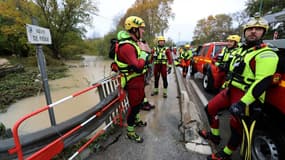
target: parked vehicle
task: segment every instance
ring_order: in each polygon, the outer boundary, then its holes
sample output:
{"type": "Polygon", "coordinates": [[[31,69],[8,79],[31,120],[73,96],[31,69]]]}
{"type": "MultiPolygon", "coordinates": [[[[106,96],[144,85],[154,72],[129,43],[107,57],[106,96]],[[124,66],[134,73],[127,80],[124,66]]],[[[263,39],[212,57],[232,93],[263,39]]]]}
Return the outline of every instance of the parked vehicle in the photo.
{"type": "Polygon", "coordinates": [[[192,59],[191,65],[191,69],[190,73],[192,76],[196,73],[199,72],[203,74],[203,79],[202,84],[203,82],[203,88],[207,91],[212,91],[220,88],[224,81],[225,77],[225,72],[219,69],[215,64],[215,59],[219,53],[221,53],[222,49],[226,46],[227,42],[212,42],[201,45],[197,49],[197,55],[194,55],[192,59]]]}
{"type": "Polygon", "coordinates": [[[256,126],[254,130],[252,141],[252,155],[254,160],[261,160],[265,159],[278,160],[285,159],[285,152],[284,154],[285,148],[285,38],[280,40],[267,40],[264,42],[272,44],[278,48],[277,55],[278,53],[279,59],[278,68],[273,79],[273,84],[267,92],[266,97],[265,104],[262,108],[262,112],[256,122],[256,126]]]}

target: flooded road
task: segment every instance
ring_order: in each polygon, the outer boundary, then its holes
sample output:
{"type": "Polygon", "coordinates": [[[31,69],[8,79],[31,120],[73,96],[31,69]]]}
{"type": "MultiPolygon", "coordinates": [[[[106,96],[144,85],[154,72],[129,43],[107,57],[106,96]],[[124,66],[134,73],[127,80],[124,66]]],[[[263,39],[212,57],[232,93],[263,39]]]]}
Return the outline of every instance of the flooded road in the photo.
{"type": "MultiPolygon", "coordinates": [[[[88,87],[92,84],[105,77],[110,75],[110,65],[111,61],[106,61],[99,57],[91,56],[84,56],[84,60],[80,61],[69,61],[65,63],[69,66],[68,77],[63,78],[51,81],[49,81],[50,90],[51,92],[52,102],[55,102],[74,93],[82,90],[88,87]]],[[[95,89],[90,91],[77,97],[55,106],[54,108],[55,118],[57,124],[77,115],[89,109],[95,105],[99,102],[99,97],[95,89]]],[[[12,128],[16,121],[23,116],[36,110],[46,105],[46,101],[44,93],[39,93],[37,96],[26,98],[15,103],[11,105],[8,109],[6,113],[0,113],[0,122],[4,123],[7,128],[12,128]]],[[[19,129],[20,134],[22,134],[36,131],[50,126],[50,121],[48,111],[45,111],[34,117],[24,122],[19,129]]]]}

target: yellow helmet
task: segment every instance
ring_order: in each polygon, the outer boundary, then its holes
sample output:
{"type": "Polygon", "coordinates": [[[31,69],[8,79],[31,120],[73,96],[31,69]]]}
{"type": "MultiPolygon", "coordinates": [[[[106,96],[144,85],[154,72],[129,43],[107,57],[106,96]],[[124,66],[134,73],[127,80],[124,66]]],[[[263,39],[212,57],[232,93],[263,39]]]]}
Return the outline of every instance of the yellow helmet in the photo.
{"type": "Polygon", "coordinates": [[[159,36],[157,39],[157,41],[165,41],[165,38],[163,36],[159,36]]]}
{"type": "Polygon", "coordinates": [[[185,44],[184,48],[185,47],[186,48],[190,48],[190,44],[185,44]]]}
{"type": "Polygon", "coordinates": [[[239,43],[241,39],[241,37],[237,35],[229,35],[227,38],[227,40],[231,40],[236,42],[239,43]]]}
{"type": "Polygon", "coordinates": [[[133,28],[145,27],[145,24],[143,19],[139,17],[135,16],[128,16],[130,17],[126,18],[124,26],[126,30],[131,30],[129,29],[133,28]]]}
{"type": "Polygon", "coordinates": [[[263,18],[258,15],[254,17],[249,20],[243,27],[243,29],[244,31],[249,28],[256,27],[260,27],[265,29],[265,32],[267,32],[269,28],[268,22],[263,18]]]}

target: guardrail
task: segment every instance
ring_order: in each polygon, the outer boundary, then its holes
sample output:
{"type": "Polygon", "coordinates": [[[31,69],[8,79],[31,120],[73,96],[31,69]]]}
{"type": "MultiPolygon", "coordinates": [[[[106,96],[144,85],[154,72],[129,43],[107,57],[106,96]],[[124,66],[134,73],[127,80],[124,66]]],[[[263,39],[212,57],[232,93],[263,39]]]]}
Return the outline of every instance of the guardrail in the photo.
{"type": "Polygon", "coordinates": [[[104,79],[83,90],[61,99],[49,105],[44,106],[35,111],[31,113],[26,115],[17,121],[13,127],[13,131],[14,147],[7,150],[10,155],[17,154],[18,160],[23,160],[25,155],[27,160],[35,160],[50,159],[61,152],[64,148],[77,142],[89,135],[105,123],[105,127],[94,135],[78,150],[69,158],[70,160],[74,158],[86,148],[90,144],[98,137],[104,133],[112,124],[116,123],[121,126],[123,126],[123,117],[129,105],[128,100],[124,91],[120,86],[119,75],[115,75],[104,79]],[[24,142],[26,136],[20,137],[18,133],[18,129],[22,123],[26,120],[43,112],[48,110],[51,107],[55,107],[59,104],[88,92],[95,89],[98,89],[100,100],[98,104],[89,110],[82,114],[77,117],[73,118],[68,121],[74,120],[76,123],[67,125],[66,122],[50,128],[50,129],[56,131],[42,137],[43,142],[40,143],[40,139],[33,143],[38,143],[37,147],[31,149],[33,145],[27,145],[29,144],[24,142]],[[23,144],[26,148],[30,148],[27,152],[24,153],[23,148],[23,144]],[[61,125],[64,127],[59,127],[61,125]]]}

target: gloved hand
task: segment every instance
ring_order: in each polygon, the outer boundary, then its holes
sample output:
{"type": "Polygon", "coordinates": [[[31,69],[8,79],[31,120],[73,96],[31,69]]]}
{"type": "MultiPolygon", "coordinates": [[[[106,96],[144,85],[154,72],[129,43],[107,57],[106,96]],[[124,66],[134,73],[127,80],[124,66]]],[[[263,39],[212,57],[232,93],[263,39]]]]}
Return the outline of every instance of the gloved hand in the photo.
{"type": "Polygon", "coordinates": [[[169,67],[168,68],[168,74],[172,73],[171,72],[171,69],[173,68],[169,67]]]}
{"type": "Polygon", "coordinates": [[[147,53],[143,51],[141,51],[141,53],[138,58],[142,59],[146,61],[148,56],[148,53],[147,53]]]}
{"type": "Polygon", "coordinates": [[[244,116],[245,109],[246,105],[244,102],[240,101],[236,103],[235,103],[230,106],[229,111],[232,115],[239,117],[244,116]]]}

